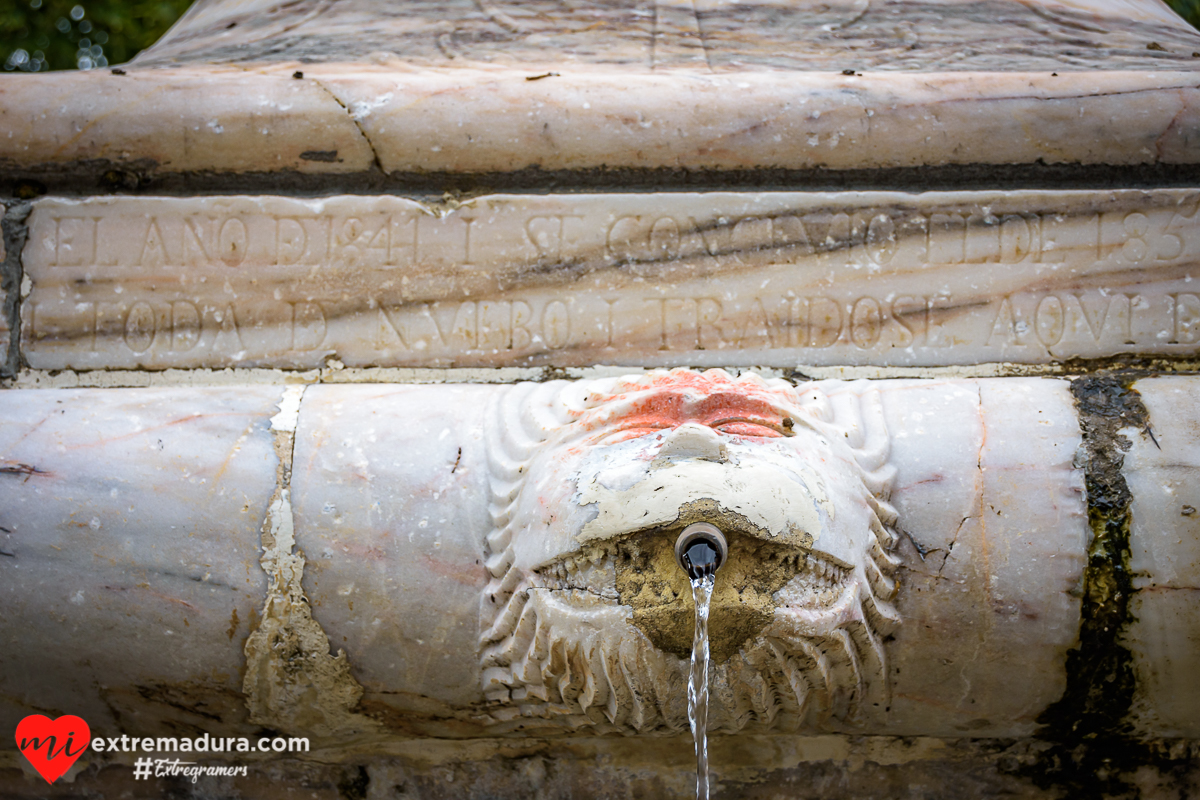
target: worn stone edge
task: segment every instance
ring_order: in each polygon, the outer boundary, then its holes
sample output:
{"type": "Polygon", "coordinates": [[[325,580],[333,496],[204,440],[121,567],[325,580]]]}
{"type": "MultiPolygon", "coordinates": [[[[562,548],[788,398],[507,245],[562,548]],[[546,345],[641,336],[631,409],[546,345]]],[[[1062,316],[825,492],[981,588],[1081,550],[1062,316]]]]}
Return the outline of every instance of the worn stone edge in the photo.
{"type": "MultiPolygon", "coordinates": [[[[1200,89],[1200,73],[1181,70],[1099,70],[1087,73],[1095,86],[1089,90],[1041,87],[1031,92],[1031,78],[1046,78],[1047,72],[956,72],[871,73],[880,79],[876,88],[867,80],[858,91],[879,93],[881,98],[903,97],[909,85],[914,97],[908,108],[946,103],[985,105],[1024,97],[1032,102],[1081,102],[1114,94],[1159,92],[1182,105],[1174,119],[1196,113],[1200,100],[1189,95],[1200,89]],[[970,74],[990,76],[988,92],[973,94],[962,89],[961,83],[970,74]],[[944,85],[949,97],[931,96],[928,91],[933,84],[944,85]]],[[[275,94],[278,84],[297,64],[235,67],[213,65],[193,66],[177,69],[128,67],[120,78],[102,70],[56,75],[53,98],[27,87],[52,78],[45,76],[15,76],[7,86],[8,102],[21,108],[23,117],[89,115],[89,109],[63,107],[61,95],[93,97],[103,81],[132,80],[149,85],[169,86],[182,75],[215,83],[261,81],[265,90],[225,92],[223,117],[251,117],[260,112],[260,101],[275,94]]],[[[366,149],[362,155],[373,161],[368,170],[378,172],[405,149],[384,140],[349,109],[358,95],[373,95],[381,84],[427,81],[470,89],[483,80],[513,79],[521,92],[534,91],[523,84],[536,65],[487,70],[420,68],[403,72],[357,64],[304,65],[293,73],[329,98],[329,118],[352,125],[366,149]]],[[[24,157],[30,145],[0,147],[0,172],[40,171],[104,160],[106,150],[122,152],[120,162],[107,163],[107,173],[128,165],[128,174],[114,181],[118,190],[158,172],[169,174],[189,171],[171,164],[191,164],[184,153],[167,154],[162,163],[110,140],[93,144],[43,148],[45,156],[24,157]]],[[[777,109],[797,93],[836,96],[846,91],[845,76],[837,72],[746,72],[779,93],[770,107],[777,109]]],[[[619,89],[632,79],[650,80],[652,91],[635,93],[650,108],[657,107],[653,92],[688,85],[685,72],[669,78],[637,70],[610,68],[579,73],[577,82],[563,88],[564,102],[584,87],[606,82],[619,89]]],[[[995,164],[1082,163],[1102,165],[1109,162],[1085,156],[1082,144],[1057,141],[1031,144],[1022,156],[995,164]]],[[[319,158],[286,159],[278,166],[264,153],[266,175],[279,169],[305,174],[354,171],[353,167],[319,158]]],[[[892,164],[872,155],[873,147],[865,147],[860,162],[872,167],[927,166],[965,163],[953,142],[915,164],[892,164]]],[[[1167,156],[1147,150],[1129,154],[1119,164],[1200,164],[1200,147],[1192,146],[1167,156]]],[[[573,170],[607,169],[611,164],[593,163],[568,149],[547,154],[573,170]]],[[[698,154],[681,151],[668,159],[674,165],[704,170],[717,168],[698,154]]],[[[767,166],[784,169],[810,167],[811,153],[801,147],[797,154],[767,166]]],[[[558,87],[538,85],[530,101],[552,102],[558,87]]],[[[734,81],[741,73],[697,73],[707,80],[734,81]]],[[[461,171],[429,165],[429,172],[452,174],[461,171]]],[[[983,115],[977,130],[985,132],[987,115],[983,115]]],[[[1145,126],[1139,115],[1129,123],[1145,126]]],[[[164,130],[178,122],[163,120],[164,130]]],[[[241,174],[252,170],[234,169],[229,174],[241,174]]],[[[436,127],[436,118],[423,124],[436,127]]],[[[741,101],[730,100],[731,109],[741,101]]],[[[1119,117],[1109,123],[1120,126],[1119,117]]]]}
{"type": "Polygon", "coordinates": [[[9,326],[9,341],[2,344],[4,354],[0,358],[0,386],[6,385],[7,381],[17,375],[20,367],[20,303],[25,290],[22,257],[22,253],[28,233],[26,222],[32,210],[32,203],[22,201],[6,206],[1,223],[4,259],[0,263],[0,298],[2,302],[2,313],[9,326]]]}
{"type": "MultiPolygon", "coordinates": [[[[416,368],[400,367],[347,368],[331,358],[323,368],[304,370],[256,368],[133,370],[43,370],[22,368],[0,383],[0,389],[126,388],[189,387],[294,384],[506,384],[527,381],[567,380],[613,377],[645,373],[662,367],[608,365],[585,367],[416,368]]],[[[736,376],[750,371],[766,378],[784,378],[795,383],[826,379],[857,380],[1022,377],[1063,377],[1129,371],[1144,376],[1163,374],[1184,375],[1200,373],[1200,358],[1144,357],[1111,357],[1044,364],[1027,364],[1003,362],[931,367],[847,366],[799,365],[793,368],[751,366],[691,367],[700,371],[718,367],[736,376]]]]}
{"type": "Polygon", "coordinates": [[[290,490],[296,431],[306,385],[283,386],[276,415],[269,422],[277,459],[276,485],[261,530],[261,566],[267,576],[267,588],[259,625],[246,640],[243,691],[251,722],[276,730],[323,739],[354,736],[376,731],[378,723],[354,711],[365,690],[352,676],[346,651],[340,650],[333,656],[327,635],[314,617],[302,585],[305,562],[304,552],[296,547],[290,490]]]}

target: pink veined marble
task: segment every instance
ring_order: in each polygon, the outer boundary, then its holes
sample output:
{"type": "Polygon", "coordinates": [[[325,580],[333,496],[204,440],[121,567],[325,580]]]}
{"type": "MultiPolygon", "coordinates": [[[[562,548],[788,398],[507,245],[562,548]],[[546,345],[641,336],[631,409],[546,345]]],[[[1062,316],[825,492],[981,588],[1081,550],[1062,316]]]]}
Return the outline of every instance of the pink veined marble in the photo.
{"type": "Polygon", "coordinates": [[[1159,2],[970,2],[873,4],[858,0],[822,4],[703,2],[541,3],[469,2],[406,3],[399,14],[376,2],[313,3],[302,8],[232,1],[199,3],[157,44],[116,75],[107,71],[7,77],[0,88],[0,119],[12,135],[0,142],[0,162],[12,167],[56,169],[98,159],[145,176],[195,172],[337,174],[508,173],[526,171],[857,169],[972,164],[1196,164],[1197,75],[1200,36],[1159,2]]]}

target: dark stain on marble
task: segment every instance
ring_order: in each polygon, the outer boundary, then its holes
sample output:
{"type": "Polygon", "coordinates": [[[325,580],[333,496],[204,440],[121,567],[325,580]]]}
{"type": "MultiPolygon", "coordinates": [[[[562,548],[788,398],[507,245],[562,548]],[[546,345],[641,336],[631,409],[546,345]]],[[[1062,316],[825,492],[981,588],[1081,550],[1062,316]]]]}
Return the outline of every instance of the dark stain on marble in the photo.
{"type": "Polygon", "coordinates": [[[1132,622],[1131,601],[1135,591],[1130,564],[1131,495],[1122,472],[1124,456],[1131,444],[1120,430],[1152,431],[1152,420],[1138,393],[1131,386],[1140,374],[1126,371],[1078,378],[1071,383],[1086,452],[1085,481],[1092,539],[1084,578],[1079,645],[1067,653],[1067,685],[1062,698],[1040,714],[1038,737],[1050,745],[1035,758],[1012,771],[1030,777],[1040,788],[1058,788],[1071,797],[1141,797],[1141,790],[1133,779],[1133,772],[1151,765],[1162,774],[1176,773],[1187,768],[1191,754],[1137,736],[1129,721],[1137,683],[1132,654],[1124,641],[1124,633],[1132,622]]]}

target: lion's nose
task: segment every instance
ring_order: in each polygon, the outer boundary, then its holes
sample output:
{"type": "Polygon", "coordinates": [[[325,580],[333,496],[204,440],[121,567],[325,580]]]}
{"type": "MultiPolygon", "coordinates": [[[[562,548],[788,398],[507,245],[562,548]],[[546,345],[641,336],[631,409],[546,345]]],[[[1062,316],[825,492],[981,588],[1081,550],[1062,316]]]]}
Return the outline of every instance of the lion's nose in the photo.
{"type": "Polygon", "coordinates": [[[660,449],[656,460],[663,459],[671,460],[693,458],[722,462],[727,458],[726,447],[719,434],[710,427],[694,423],[685,423],[671,431],[666,437],[660,449]]]}

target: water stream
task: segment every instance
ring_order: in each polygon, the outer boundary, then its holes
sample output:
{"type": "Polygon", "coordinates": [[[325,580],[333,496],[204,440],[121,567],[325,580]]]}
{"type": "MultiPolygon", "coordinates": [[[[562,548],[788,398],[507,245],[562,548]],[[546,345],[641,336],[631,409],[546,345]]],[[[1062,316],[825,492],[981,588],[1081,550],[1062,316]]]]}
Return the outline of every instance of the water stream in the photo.
{"type": "Polygon", "coordinates": [[[695,744],[697,764],[697,800],[709,800],[709,778],[707,734],[709,683],[708,677],[710,652],[708,630],[710,603],[714,585],[714,575],[710,572],[694,578],[691,582],[696,611],[695,626],[688,693],[688,716],[695,744]]]}

